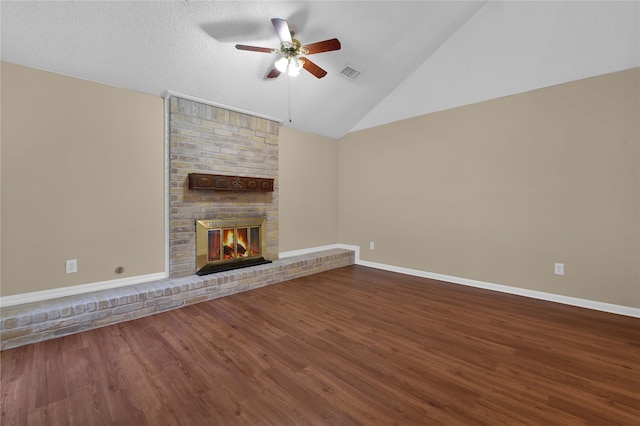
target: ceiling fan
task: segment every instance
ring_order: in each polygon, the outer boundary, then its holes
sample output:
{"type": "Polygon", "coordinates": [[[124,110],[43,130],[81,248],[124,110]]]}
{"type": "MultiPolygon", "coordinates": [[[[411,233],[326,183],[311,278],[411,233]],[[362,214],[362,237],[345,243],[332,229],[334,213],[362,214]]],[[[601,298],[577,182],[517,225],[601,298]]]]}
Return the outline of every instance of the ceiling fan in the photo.
{"type": "Polygon", "coordinates": [[[273,68],[266,77],[271,78],[277,78],[281,73],[286,72],[291,76],[298,75],[301,69],[303,68],[318,78],[324,77],[327,73],[326,71],[308,59],[299,55],[309,55],[324,52],[338,50],[341,48],[340,41],[336,38],[305,45],[301,45],[300,41],[294,38],[295,32],[295,27],[288,24],[286,20],[277,18],[273,18],[271,21],[281,42],[280,49],[275,49],[237,44],[236,49],[243,50],[267,53],[283,54],[283,57],[276,61],[273,68]]]}

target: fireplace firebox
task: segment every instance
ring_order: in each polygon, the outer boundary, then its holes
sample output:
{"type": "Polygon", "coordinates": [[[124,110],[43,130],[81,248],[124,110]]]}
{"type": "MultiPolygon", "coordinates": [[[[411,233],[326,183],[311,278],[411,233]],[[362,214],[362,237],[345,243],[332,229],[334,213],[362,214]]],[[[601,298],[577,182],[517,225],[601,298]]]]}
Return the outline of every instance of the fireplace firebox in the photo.
{"type": "Polygon", "coordinates": [[[198,275],[203,275],[272,262],[263,257],[265,246],[265,218],[258,218],[200,220],[196,221],[196,266],[198,275]]]}

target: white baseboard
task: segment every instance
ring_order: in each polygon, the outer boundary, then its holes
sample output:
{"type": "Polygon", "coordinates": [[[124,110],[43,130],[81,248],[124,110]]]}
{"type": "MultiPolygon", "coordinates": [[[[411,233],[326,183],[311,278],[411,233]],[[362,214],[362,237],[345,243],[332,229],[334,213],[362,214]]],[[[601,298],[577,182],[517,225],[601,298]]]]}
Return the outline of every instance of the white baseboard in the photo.
{"type": "Polygon", "coordinates": [[[447,282],[527,297],[595,310],[628,316],[633,317],[640,318],[640,308],[636,308],[625,306],[560,295],[498,284],[441,274],[412,269],[390,265],[366,261],[360,259],[360,247],[351,245],[339,244],[325,246],[312,248],[281,253],[280,258],[312,253],[317,251],[338,248],[347,249],[355,251],[355,264],[398,273],[447,282]]]}
{"type": "Polygon", "coordinates": [[[74,296],[80,294],[121,287],[164,279],[169,276],[165,272],[157,273],[106,281],[58,288],[47,290],[24,293],[0,297],[0,307],[5,307],[28,303],[35,302],[69,296],[74,296]]]}
{"type": "Polygon", "coordinates": [[[446,275],[399,267],[366,261],[358,260],[356,264],[369,267],[415,276],[453,283],[505,293],[517,295],[574,306],[628,316],[640,318],[640,308],[635,308],[566,296],[492,283],[446,275]]]}

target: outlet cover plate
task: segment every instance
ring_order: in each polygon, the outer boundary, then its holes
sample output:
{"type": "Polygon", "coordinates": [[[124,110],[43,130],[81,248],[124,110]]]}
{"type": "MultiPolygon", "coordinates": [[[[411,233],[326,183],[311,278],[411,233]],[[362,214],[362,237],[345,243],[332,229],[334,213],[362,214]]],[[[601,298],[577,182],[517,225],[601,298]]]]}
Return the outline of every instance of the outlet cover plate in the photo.
{"type": "Polygon", "coordinates": [[[70,260],[66,260],[66,274],[75,273],[78,271],[77,266],[77,259],[72,259],[70,260]]]}

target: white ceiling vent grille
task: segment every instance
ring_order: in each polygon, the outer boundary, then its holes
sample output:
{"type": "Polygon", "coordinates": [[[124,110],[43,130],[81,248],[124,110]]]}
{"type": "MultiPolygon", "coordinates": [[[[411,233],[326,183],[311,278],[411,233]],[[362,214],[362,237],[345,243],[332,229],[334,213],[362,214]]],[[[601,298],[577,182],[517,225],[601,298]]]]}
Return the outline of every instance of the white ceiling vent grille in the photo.
{"type": "Polygon", "coordinates": [[[363,72],[348,64],[340,71],[340,75],[350,80],[354,80],[359,77],[362,73],[363,72]]]}

